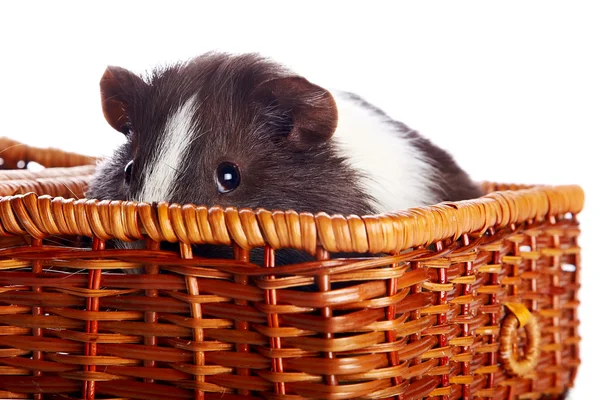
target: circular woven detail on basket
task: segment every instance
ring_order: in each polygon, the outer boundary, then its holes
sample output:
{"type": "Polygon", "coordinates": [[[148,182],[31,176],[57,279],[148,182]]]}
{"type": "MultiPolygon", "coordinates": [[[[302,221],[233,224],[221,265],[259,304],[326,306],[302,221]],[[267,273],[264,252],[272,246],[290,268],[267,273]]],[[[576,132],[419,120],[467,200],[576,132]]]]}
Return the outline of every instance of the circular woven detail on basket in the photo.
{"type": "Polygon", "coordinates": [[[503,322],[500,334],[500,356],[504,366],[509,373],[523,377],[535,369],[538,363],[540,355],[541,332],[537,318],[531,314],[527,322],[523,327],[526,335],[526,343],[519,343],[520,339],[519,335],[520,323],[516,315],[510,313],[505,318],[503,322]],[[521,353],[520,348],[524,349],[521,353]]]}

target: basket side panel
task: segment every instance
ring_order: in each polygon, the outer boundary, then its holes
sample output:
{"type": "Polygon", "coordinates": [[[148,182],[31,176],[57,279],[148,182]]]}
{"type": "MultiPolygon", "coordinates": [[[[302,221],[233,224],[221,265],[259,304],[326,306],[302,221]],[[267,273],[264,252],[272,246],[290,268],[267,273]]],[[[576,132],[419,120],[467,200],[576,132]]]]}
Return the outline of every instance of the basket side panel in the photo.
{"type": "MultiPolygon", "coordinates": [[[[260,230],[229,232],[215,213],[195,224],[178,216],[177,208],[159,207],[143,224],[148,233],[158,225],[170,243],[146,239],[125,249],[115,248],[108,229],[121,230],[120,236],[139,237],[134,226],[142,214],[123,214],[119,204],[98,208],[93,203],[63,202],[19,196],[0,203],[0,350],[0,390],[20,396],[41,396],[52,393],[86,399],[117,397],[138,399],[259,398],[313,398],[336,399],[367,398],[505,399],[514,397],[535,398],[545,395],[556,398],[573,383],[579,361],[577,311],[580,268],[577,218],[568,214],[506,224],[480,232],[447,238],[390,254],[335,254],[326,252],[307,219],[286,215],[303,232],[309,232],[303,240],[317,243],[313,261],[293,264],[281,261],[286,251],[270,247],[258,238],[260,230]],[[540,324],[539,358],[531,371],[521,374],[509,371],[501,351],[502,331],[514,304],[524,305],[540,324]],[[191,237],[228,237],[246,237],[245,246],[232,240],[218,248],[223,251],[210,258],[189,243],[191,237]],[[84,229],[92,239],[89,247],[71,234],[84,229]],[[33,210],[55,210],[52,219],[33,210]],[[169,224],[157,215],[175,215],[169,224]],[[82,223],[89,217],[90,229],[82,223]]],[[[519,327],[511,353],[518,358],[528,351],[530,337],[519,327]]],[[[347,243],[336,243],[343,249],[355,239],[342,225],[333,224],[347,243]]],[[[371,223],[367,229],[380,229],[383,242],[391,225],[371,223]]],[[[422,229],[440,221],[439,214],[432,213],[422,229]]],[[[284,248],[291,245],[283,235],[277,238],[284,248]]],[[[225,216],[232,219],[238,215],[228,210],[225,216]]],[[[384,245],[370,241],[373,249],[384,245]]]]}

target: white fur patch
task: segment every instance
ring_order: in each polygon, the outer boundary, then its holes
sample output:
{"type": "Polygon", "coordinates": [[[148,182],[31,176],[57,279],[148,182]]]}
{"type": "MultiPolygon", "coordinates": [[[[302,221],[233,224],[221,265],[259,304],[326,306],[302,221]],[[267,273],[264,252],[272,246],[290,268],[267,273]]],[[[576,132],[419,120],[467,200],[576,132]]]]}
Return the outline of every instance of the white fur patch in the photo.
{"type": "Polygon", "coordinates": [[[150,202],[169,201],[174,189],[174,182],[177,174],[181,166],[181,161],[183,156],[187,150],[192,139],[195,128],[193,118],[196,105],[195,97],[191,97],[178,109],[169,117],[166,124],[162,142],[157,147],[157,149],[146,173],[142,190],[136,197],[136,201],[150,202]]]}
{"type": "Polygon", "coordinates": [[[431,183],[434,172],[432,167],[426,160],[427,156],[420,151],[405,135],[375,112],[365,107],[344,93],[332,91],[338,108],[338,126],[333,137],[334,142],[341,156],[345,157],[352,168],[359,171],[362,175],[361,184],[367,193],[377,201],[372,205],[377,212],[393,212],[412,207],[433,204],[436,200],[431,188],[431,183]]]}

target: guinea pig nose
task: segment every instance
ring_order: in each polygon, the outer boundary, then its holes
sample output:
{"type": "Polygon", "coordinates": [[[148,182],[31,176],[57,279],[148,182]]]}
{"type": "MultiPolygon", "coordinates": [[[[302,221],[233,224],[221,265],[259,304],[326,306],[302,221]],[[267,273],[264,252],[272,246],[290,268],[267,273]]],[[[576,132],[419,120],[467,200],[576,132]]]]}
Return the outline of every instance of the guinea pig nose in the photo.
{"type": "Polygon", "coordinates": [[[124,178],[126,183],[129,184],[131,180],[133,169],[133,159],[126,164],[126,165],[124,169],[124,178]]]}

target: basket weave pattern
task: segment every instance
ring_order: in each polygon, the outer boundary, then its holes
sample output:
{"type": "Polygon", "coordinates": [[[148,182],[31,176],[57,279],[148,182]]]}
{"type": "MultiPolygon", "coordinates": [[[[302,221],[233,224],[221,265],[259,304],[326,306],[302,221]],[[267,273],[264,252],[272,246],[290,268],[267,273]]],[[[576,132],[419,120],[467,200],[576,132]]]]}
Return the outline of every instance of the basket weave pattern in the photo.
{"type": "MultiPolygon", "coordinates": [[[[0,236],[0,398],[169,399],[313,398],[480,399],[538,398],[545,394],[558,399],[573,383],[579,362],[578,301],[580,255],[577,213],[583,208],[583,194],[579,186],[535,187],[486,184],[489,194],[477,200],[435,205],[385,215],[360,217],[196,206],[87,200],[82,197],[93,166],[73,166],[91,162],[84,157],[73,159],[61,152],[55,159],[45,154],[45,165],[52,168],[33,175],[25,171],[0,171],[0,236]],[[236,259],[205,259],[192,255],[194,243],[233,245],[236,259]],[[275,253],[283,248],[295,248],[315,255],[315,262],[274,267],[275,253]],[[112,239],[145,241],[145,249],[131,250],[106,249],[106,242],[112,239]],[[341,251],[387,255],[338,259],[331,256],[341,251]],[[264,265],[249,263],[250,249],[264,250],[264,265]],[[92,249],[77,246],[78,235],[93,238],[92,249]],[[161,241],[179,244],[179,253],[159,249],[161,241]],[[143,268],[143,274],[121,274],[122,269],[143,268]],[[298,288],[314,283],[318,290],[306,292],[298,288]]],[[[11,165],[28,160],[22,149],[18,154],[5,151],[1,156],[11,165]]]]}

